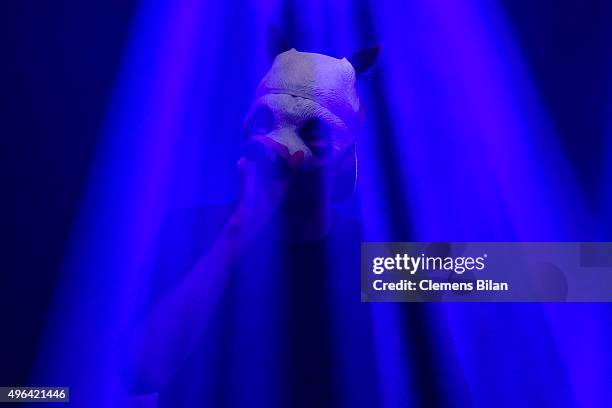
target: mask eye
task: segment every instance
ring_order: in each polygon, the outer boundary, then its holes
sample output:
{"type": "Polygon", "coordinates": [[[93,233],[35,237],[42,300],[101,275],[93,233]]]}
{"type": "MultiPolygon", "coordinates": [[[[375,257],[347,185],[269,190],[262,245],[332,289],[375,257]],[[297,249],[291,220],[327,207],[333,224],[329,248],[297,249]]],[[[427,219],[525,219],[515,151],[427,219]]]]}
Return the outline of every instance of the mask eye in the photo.
{"type": "Polygon", "coordinates": [[[247,133],[247,137],[255,136],[260,135],[264,135],[268,133],[273,130],[274,118],[272,113],[269,108],[263,106],[256,109],[246,129],[247,133]]]}
{"type": "Polygon", "coordinates": [[[304,124],[299,130],[298,132],[301,138],[312,151],[315,156],[319,158],[328,157],[331,153],[332,149],[331,142],[331,128],[324,122],[318,119],[311,119],[304,124]]]}

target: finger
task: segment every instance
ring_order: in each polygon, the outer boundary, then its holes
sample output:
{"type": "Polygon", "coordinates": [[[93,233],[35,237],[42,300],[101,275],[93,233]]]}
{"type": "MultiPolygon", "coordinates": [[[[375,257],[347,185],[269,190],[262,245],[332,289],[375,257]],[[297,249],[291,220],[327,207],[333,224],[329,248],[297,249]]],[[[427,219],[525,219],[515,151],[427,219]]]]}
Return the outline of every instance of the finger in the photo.
{"type": "Polygon", "coordinates": [[[288,165],[291,170],[298,170],[301,166],[303,162],[304,158],[304,152],[300,150],[295,152],[295,153],[291,155],[288,161],[288,165]]]}
{"type": "Polygon", "coordinates": [[[290,155],[288,147],[268,137],[259,137],[255,139],[260,142],[270,149],[271,152],[275,153],[282,158],[286,160],[290,159],[290,155]]]}
{"type": "Polygon", "coordinates": [[[257,164],[243,157],[238,161],[237,166],[239,170],[241,189],[241,194],[243,198],[249,200],[249,197],[252,197],[255,192],[257,181],[257,164]]]}
{"type": "Polygon", "coordinates": [[[255,139],[249,141],[245,146],[244,151],[244,155],[247,160],[255,161],[259,161],[266,158],[266,145],[262,141],[257,138],[253,138],[255,139]]]}
{"type": "Polygon", "coordinates": [[[240,172],[244,171],[244,170],[246,163],[246,159],[247,158],[243,157],[237,161],[237,167],[240,172]]]}

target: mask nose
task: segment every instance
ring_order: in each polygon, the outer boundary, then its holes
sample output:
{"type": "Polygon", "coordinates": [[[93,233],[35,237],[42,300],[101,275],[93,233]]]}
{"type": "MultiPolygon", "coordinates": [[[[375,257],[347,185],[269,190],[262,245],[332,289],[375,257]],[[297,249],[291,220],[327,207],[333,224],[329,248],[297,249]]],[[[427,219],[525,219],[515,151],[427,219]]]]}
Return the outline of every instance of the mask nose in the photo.
{"type": "Polygon", "coordinates": [[[302,140],[293,130],[286,129],[271,132],[263,136],[257,136],[248,141],[245,147],[245,157],[250,160],[258,161],[277,162],[285,161],[297,152],[302,152],[304,160],[303,164],[307,166],[312,159],[312,154],[302,140]],[[274,144],[283,145],[288,150],[285,152],[280,152],[279,147],[274,144]]]}

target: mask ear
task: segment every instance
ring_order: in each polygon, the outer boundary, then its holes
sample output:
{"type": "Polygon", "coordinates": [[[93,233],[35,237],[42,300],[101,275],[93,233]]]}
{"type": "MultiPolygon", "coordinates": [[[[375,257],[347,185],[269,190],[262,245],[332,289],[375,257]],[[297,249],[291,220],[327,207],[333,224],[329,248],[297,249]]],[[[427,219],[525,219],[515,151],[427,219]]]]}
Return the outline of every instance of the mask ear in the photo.
{"type": "Polygon", "coordinates": [[[348,60],[354,68],[357,75],[358,76],[368,72],[376,63],[380,55],[382,47],[381,45],[375,45],[370,47],[360,50],[352,54],[348,59],[348,60]]]}
{"type": "Polygon", "coordinates": [[[281,33],[275,25],[269,25],[267,29],[266,42],[268,57],[272,60],[278,55],[282,53],[291,49],[287,40],[281,33]]]}

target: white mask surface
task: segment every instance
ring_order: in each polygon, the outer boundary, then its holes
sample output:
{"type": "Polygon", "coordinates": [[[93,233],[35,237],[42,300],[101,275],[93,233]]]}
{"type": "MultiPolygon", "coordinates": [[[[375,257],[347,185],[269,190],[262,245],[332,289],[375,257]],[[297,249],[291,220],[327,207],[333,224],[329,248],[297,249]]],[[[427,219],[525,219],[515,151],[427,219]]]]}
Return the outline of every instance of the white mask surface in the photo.
{"type": "Polygon", "coordinates": [[[363,122],[364,112],[357,92],[356,83],[357,75],[351,63],[345,58],[339,59],[320,54],[301,52],[291,49],[276,56],[271,68],[259,84],[255,100],[250,109],[245,125],[248,138],[269,138],[287,147],[290,154],[300,151],[304,153],[304,171],[311,170],[333,164],[337,173],[342,174],[344,189],[353,190],[356,176],[355,138],[363,122]]]}
{"type": "Polygon", "coordinates": [[[277,55],[272,66],[259,85],[255,101],[252,106],[247,119],[247,130],[250,135],[268,137],[286,146],[291,154],[299,150],[304,152],[305,163],[307,167],[320,165],[335,158],[353,147],[356,133],[361,123],[362,115],[361,103],[357,94],[355,70],[346,59],[338,59],[320,54],[300,52],[293,49],[277,55]]]}

